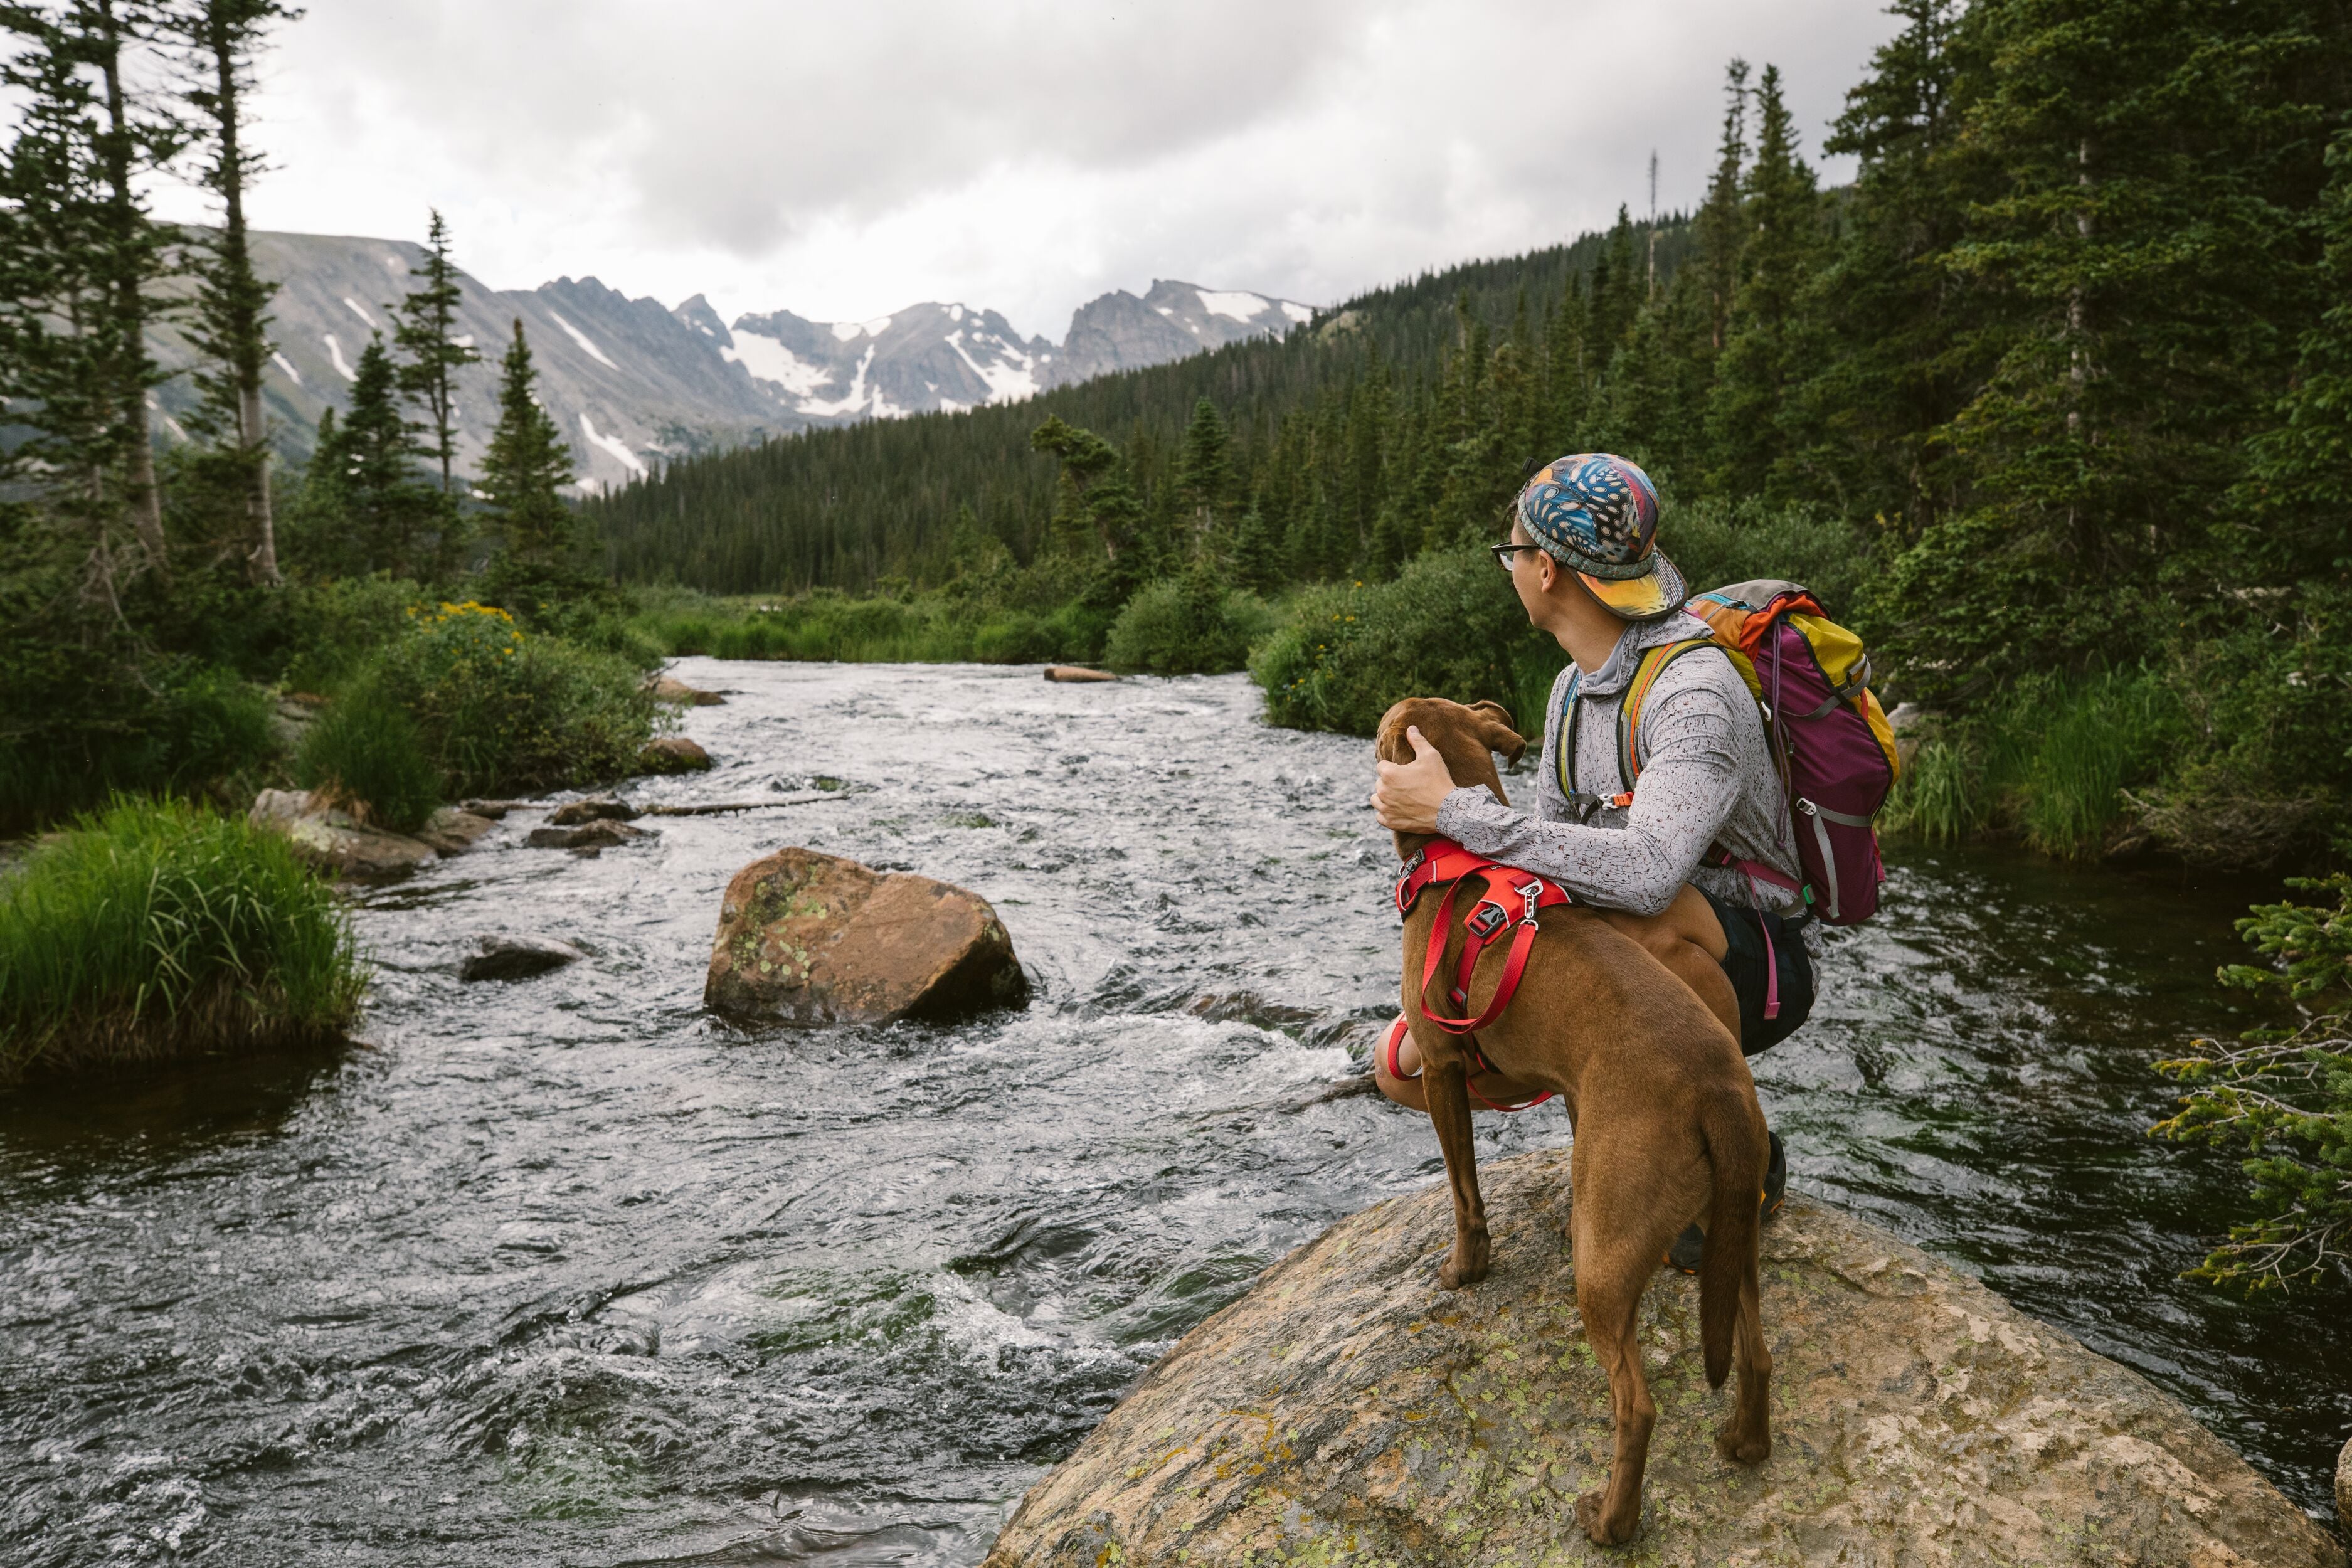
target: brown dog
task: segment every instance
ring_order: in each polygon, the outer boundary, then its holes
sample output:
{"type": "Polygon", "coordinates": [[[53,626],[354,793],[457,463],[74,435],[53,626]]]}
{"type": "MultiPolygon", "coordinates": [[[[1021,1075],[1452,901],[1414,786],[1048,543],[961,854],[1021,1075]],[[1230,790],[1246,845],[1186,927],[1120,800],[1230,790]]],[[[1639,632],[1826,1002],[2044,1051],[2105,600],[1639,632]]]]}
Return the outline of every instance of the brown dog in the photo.
{"type": "MultiPolygon", "coordinates": [[[[1760,1327],[1757,1228],[1769,1144],[1753,1081],[1733,1033],[1648,951],[1595,910],[1570,905],[1544,910],[1522,983],[1505,1014],[1476,1037],[1480,1050],[1499,1073],[1559,1093],[1572,1121],[1571,1232],[1578,1303],[1590,1344],[1609,1379],[1616,1441],[1606,1490],[1578,1498],[1577,1521],[1596,1543],[1621,1544],[1635,1534],[1648,1442],[1655,1416],[1634,1335],[1643,1292],[1675,1236],[1704,1214],[1706,1238],[1700,1275],[1702,1343],[1709,1384],[1721,1386],[1736,1353],[1739,1376],[1735,1413],[1717,1438],[1725,1458],[1753,1465],[1769,1457],[1769,1355],[1760,1327]]],[[[1464,1042],[1429,1024],[1416,991],[1440,897],[1423,895],[1403,927],[1403,1002],[1423,1061],[1427,1104],[1444,1157],[1457,1221],[1455,1242],[1438,1280],[1448,1290],[1474,1283],[1489,1272],[1489,1234],[1477,1184],[1464,1042]]],[[[1493,752],[1515,762],[1526,745],[1499,705],[1410,698],[1384,714],[1375,745],[1382,761],[1411,761],[1405,730],[1412,725],[1442,754],[1456,784],[1484,785],[1505,801],[1493,752]]],[[[1448,929],[1440,976],[1454,976],[1474,889],[1465,889],[1448,929]]],[[[1482,1014],[1500,981],[1500,953],[1480,963],[1465,1016],[1482,1014]]],[[[1429,836],[1395,834],[1400,858],[1409,858],[1429,836]]]]}

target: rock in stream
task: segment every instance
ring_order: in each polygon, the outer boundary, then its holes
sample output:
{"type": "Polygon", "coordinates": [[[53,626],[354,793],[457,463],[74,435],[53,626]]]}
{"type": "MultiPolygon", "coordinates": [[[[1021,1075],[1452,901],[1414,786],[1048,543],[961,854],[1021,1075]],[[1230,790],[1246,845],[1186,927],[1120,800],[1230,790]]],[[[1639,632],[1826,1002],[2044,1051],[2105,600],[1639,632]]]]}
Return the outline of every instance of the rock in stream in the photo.
{"type": "Polygon", "coordinates": [[[723,1010],[800,1025],[888,1022],[906,1017],[954,1018],[1025,1000],[1028,987],[1005,930],[986,900],[960,888],[912,874],[877,872],[854,861],[790,847],[739,870],[726,890],[706,983],[706,1004],[723,1010]]]}
{"type": "Polygon", "coordinates": [[[1773,1457],[1752,1469],[1719,1459],[1711,1443],[1732,1394],[1706,1388],[1699,1344],[1696,1280],[1662,1270],[1643,1301],[1639,1332],[1657,1412],[1639,1535],[1623,1549],[1594,1547],[1574,1522],[1573,1500],[1603,1482],[1612,1449],[1607,1383],[1582,1337],[1567,1243],[1569,1152],[1557,1149],[1497,1162],[1481,1171],[1495,1234],[1496,1271],[1480,1285],[1449,1295],[1433,1282],[1453,1224],[1444,1184],[1351,1215],[1267,1272],[1249,1293],[1192,1331],[1024,1500],[989,1555],[988,1567],[1354,1561],[1443,1564],[1530,1563],[2181,1564],[2202,1568],[2342,1568],[2339,1547],[2161,1390],[1877,1227],[1798,1196],[1763,1233],[1763,1321],[1774,1359],[1773,1457]]]}

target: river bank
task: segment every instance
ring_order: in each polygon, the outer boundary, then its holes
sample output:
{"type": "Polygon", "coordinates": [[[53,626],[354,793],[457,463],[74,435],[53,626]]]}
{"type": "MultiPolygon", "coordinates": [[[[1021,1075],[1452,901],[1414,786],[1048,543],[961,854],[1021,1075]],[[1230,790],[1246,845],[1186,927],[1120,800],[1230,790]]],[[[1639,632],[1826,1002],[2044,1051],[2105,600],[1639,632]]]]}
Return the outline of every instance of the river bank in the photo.
{"type": "MultiPolygon", "coordinates": [[[[1427,1124],[1365,1096],[1312,1103],[1394,1006],[1391,852],[1363,805],[1363,742],[1266,728],[1240,677],[1058,687],[1023,668],[689,662],[674,673],[729,700],[685,716],[715,771],[629,786],[645,804],[778,799],[774,811],[660,820],[660,836],[584,859],[524,846],[539,817],[516,812],[467,856],[358,896],[357,926],[379,973],[361,1046],[338,1056],[159,1076],[105,1098],[39,1092],[0,1102],[2,1531],[39,1564],[168,1539],[256,1561],[331,1555],[357,1563],[688,1561],[719,1551],[973,1563],[1017,1499],[1176,1338],[1334,1219],[1438,1179],[1427,1124]],[[996,905],[1039,990],[1029,1009],[963,1027],[751,1035],[713,1021],[699,1001],[720,889],[745,862],[787,842],[958,881],[996,905]],[[467,984],[457,972],[478,938],[502,931],[572,942],[588,958],[537,981],[467,984]]],[[[1816,1022],[1755,1064],[1798,1190],[1867,1215],[2159,1383],[2305,1508],[2325,1510],[2336,1447],[2352,1419],[2352,1328],[2319,1301],[2248,1307],[2178,1279],[2236,1209],[2242,1184],[2231,1162],[2145,1139],[2173,1092],[2145,1066],[2190,1031],[2235,1032],[2255,1020],[2210,974],[2242,953],[2229,923],[2261,889],[1965,848],[1897,853],[1882,921],[1835,938],[1816,1022]]],[[[1566,1142],[1565,1121],[1546,1111],[1479,1121],[1482,1159],[1566,1142]]]]}

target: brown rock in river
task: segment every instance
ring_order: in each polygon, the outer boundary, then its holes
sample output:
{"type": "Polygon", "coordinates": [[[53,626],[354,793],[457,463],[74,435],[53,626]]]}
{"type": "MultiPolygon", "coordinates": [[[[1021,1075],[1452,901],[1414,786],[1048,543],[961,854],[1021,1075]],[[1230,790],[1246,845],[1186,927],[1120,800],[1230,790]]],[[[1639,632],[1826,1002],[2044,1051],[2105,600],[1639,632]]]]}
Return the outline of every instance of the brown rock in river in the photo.
{"type": "Polygon", "coordinates": [[[950,1018],[1024,1001],[1028,990],[1007,933],[986,900],[967,890],[916,875],[877,872],[853,861],[791,847],[752,863],[735,875],[725,894],[706,984],[706,1003],[713,1007],[800,1025],[887,1022],[905,1017],[950,1018]]]}
{"type": "Polygon", "coordinates": [[[726,700],[719,694],[690,687],[666,674],[649,680],[646,687],[655,700],[687,706],[722,705],[726,700]]]}
{"type": "Polygon", "coordinates": [[[444,806],[436,810],[415,836],[441,855],[452,856],[464,852],[495,826],[495,818],[457,807],[444,806]]]}
{"type": "Polygon", "coordinates": [[[247,816],[252,826],[276,830],[288,839],[299,858],[320,871],[364,879],[390,878],[406,874],[435,857],[435,847],[419,839],[368,826],[340,807],[330,805],[312,792],[267,789],[260,791],[247,816]]]}
{"type": "Polygon", "coordinates": [[[2165,1393],[1879,1228],[1797,1196],[1762,1234],[1763,1323],[1773,1357],[1773,1456],[1752,1468],[1719,1458],[1712,1439],[1732,1400],[1704,1381],[1696,1279],[1661,1270],[1643,1300],[1637,1332],[1657,1410],[1639,1535],[1626,1548],[1596,1548],[1574,1522],[1574,1499],[1601,1483],[1612,1454],[1607,1384],[1580,1330],[1568,1246],[1569,1154],[1559,1149],[1487,1163],[1481,1173],[1494,1228],[1495,1272],[1478,1286],[1447,1294],[1433,1277],[1453,1233],[1444,1183],[1346,1219],[1267,1271],[1250,1292],[1190,1332],[1068,1458],[1032,1489],[992,1550],[987,1566],[1278,1563],[1723,1564],[2009,1565],[2177,1564],[2198,1568],[2342,1568],[2342,1549],[2165,1393]]]}
{"type": "Polygon", "coordinates": [[[637,808],[614,797],[603,796],[579,799],[558,805],[549,816],[548,824],[557,826],[571,826],[599,820],[633,821],[641,815],[637,808]]]}
{"type": "Polygon", "coordinates": [[[663,736],[649,742],[641,751],[638,760],[639,770],[652,773],[677,773],[708,770],[713,765],[708,752],[695,742],[681,736],[663,736]]]}

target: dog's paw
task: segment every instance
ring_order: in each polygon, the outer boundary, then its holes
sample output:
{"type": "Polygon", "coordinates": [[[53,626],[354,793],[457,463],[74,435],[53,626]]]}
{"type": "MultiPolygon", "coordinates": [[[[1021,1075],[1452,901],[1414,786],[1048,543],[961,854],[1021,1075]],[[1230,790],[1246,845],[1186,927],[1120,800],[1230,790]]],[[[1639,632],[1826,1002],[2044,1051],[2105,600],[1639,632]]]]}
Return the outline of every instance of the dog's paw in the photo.
{"type": "Polygon", "coordinates": [[[1438,1281],[1442,1289],[1454,1290],[1476,1283],[1486,1278],[1490,1271],[1491,1247],[1486,1237],[1481,1236],[1470,1242],[1458,1241],[1446,1261],[1439,1269],[1438,1281]]]}
{"type": "Polygon", "coordinates": [[[1759,1464],[1770,1458],[1771,1445],[1769,1432],[1753,1440],[1744,1440],[1734,1425],[1727,1423],[1716,1433],[1715,1445],[1719,1456],[1727,1461],[1746,1465],[1759,1464]]]}
{"type": "Polygon", "coordinates": [[[1591,1542],[1605,1546],[1622,1545],[1633,1538],[1638,1519],[1628,1522],[1622,1531],[1612,1531],[1604,1526],[1602,1510],[1605,1493],[1595,1491],[1581,1495],[1576,1500],[1575,1510],[1577,1522],[1591,1542]]]}

